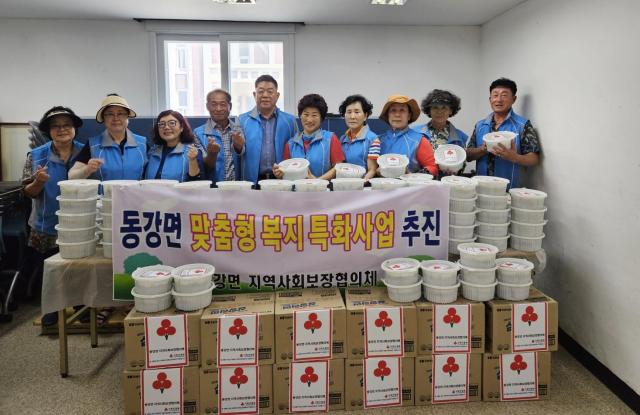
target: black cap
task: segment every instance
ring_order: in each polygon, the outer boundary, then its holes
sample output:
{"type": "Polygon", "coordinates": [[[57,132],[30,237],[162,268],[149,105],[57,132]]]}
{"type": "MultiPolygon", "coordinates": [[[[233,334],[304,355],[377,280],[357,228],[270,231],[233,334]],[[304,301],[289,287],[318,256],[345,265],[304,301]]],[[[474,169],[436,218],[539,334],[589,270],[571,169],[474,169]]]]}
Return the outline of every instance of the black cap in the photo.
{"type": "Polygon", "coordinates": [[[39,129],[43,134],[49,135],[50,125],[51,119],[56,116],[61,115],[69,116],[72,120],[73,124],[76,129],[83,125],[82,119],[77,116],[70,108],[61,106],[55,106],[45,112],[39,123],[39,129]]]}

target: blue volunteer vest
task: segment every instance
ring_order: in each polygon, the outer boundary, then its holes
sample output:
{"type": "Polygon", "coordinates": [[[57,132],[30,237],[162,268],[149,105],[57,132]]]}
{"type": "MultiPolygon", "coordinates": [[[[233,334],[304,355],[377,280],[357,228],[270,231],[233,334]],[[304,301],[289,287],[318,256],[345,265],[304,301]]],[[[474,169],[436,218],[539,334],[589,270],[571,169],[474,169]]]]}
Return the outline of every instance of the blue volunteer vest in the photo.
{"type": "MultiPolygon", "coordinates": [[[[206,123],[195,129],[193,131],[195,135],[198,139],[206,157],[206,151],[209,139],[214,139],[220,147],[220,150],[216,158],[215,171],[208,172],[206,179],[215,182],[224,181],[226,176],[224,153],[224,147],[221,135],[219,130],[213,128],[213,122],[210,118],[206,123]]],[[[233,159],[235,174],[235,180],[239,180],[241,176],[241,156],[236,153],[235,149],[231,149],[233,159]]],[[[230,120],[232,131],[236,123],[230,120]]]]}
{"type": "Polygon", "coordinates": [[[142,179],[147,158],[146,138],[142,136],[134,134],[127,129],[127,135],[124,154],[122,154],[118,145],[113,140],[105,129],[102,134],[89,138],[91,154],[91,158],[99,158],[104,161],[100,168],[96,173],[96,178],[103,181],[108,180],[138,180],[142,179]]]}
{"type": "MultiPolygon", "coordinates": [[[[465,148],[468,137],[464,132],[456,128],[453,124],[449,122],[449,135],[447,144],[459,145],[458,146],[465,148]]],[[[413,129],[425,135],[430,142],[431,142],[432,137],[429,129],[428,124],[423,124],[410,127],[413,129]]]]}
{"type": "Polygon", "coordinates": [[[406,126],[406,128],[400,131],[394,131],[390,129],[380,136],[381,144],[381,155],[388,154],[402,154],[408,157],[409,161],[408,171],[413,173],[422,170],[417,160],[416,153],[420,142],[423,137],[423,134],[406,126]]]}
{"type": "Polygon", "coordinates": [[[346,162],[358,165],[367,169],[367,164],[369,149],[372,143],[378,136],[372,131],[371,131],[368,125],[364,125],[353,140],[348,137],[346,133],[340,137],[340,141],[343,152],[344,153],[346,162]]]}
{"type": "Polygon", "coordinates": [[[305,152],[302,136],[302,131],[288,141],[289,150],[291,158],[304,158],[308,160],[310,164],[309,168],[312,174],[316,177],[321,176],[331,168],[330,155],[330,148],[333,132],[320,129],[315,134],[305,152]]]}
{"type": "MultiPolygon", "coordinates": [[[[161,174],[161,179],[177,180],[181,182],[187,181],[189,176],[189,169],[188,146],[182,143],[178,143],[174,149],[166,155],[161,174]]],[[[163,145],[153,145],[149,153],[149,158],[145,174],[145,179],[155,179],[162,157],[163,145]]],[[[198,161],[202,174],[202,166],[201,153],[199,150],[198,161]]]]}

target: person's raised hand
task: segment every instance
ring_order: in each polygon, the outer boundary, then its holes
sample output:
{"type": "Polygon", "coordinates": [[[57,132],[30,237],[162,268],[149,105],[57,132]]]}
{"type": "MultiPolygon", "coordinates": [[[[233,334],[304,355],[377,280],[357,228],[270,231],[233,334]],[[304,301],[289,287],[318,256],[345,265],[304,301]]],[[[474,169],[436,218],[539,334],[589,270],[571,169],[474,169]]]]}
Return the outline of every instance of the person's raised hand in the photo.
{"type": "Polygon", "coordinates": [[[34,179],[37,183],[42,184],[46,183],[49,179],[50,177],[47,172],[47,166],[38,166],[36,171],[35,174],[35,179],[34,179]]]}

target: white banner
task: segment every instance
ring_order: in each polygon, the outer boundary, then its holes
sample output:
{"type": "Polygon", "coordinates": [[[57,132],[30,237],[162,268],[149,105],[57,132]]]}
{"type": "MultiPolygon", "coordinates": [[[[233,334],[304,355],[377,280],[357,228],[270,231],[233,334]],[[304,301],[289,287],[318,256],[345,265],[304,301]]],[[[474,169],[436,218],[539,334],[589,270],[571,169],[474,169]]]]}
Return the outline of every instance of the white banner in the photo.
{"type": "Polygon", "coordinates": [[[217,189],[176,189],[158,186],[144,187],[130,186],[113,189],[113,239],[114,299],[129,300],[132,284],[131,273],[140,266],[159,264],[178,266],[191,263],[209,263],[216,267],[214,281],[218,290],[248,291],[339,286],[377,285],[380,276],[380,265],[385,259],[415,255],[428,255],[437,259],[447,259],[449,219],[448,188],[443,186],[410,187],[385,191],[337,192],[307,192],[221,191],[217,189]]]}

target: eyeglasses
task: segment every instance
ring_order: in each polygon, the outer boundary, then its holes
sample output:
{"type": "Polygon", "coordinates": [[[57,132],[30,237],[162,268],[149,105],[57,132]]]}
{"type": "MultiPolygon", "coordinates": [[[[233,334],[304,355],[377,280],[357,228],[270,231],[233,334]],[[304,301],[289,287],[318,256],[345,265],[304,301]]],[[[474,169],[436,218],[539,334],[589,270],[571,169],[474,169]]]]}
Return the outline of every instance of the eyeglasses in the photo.
{"type": "Polygon", "coordinates": [[[114,113],[106,112],[108,113],[104,113],[103,116],[105,118],[120,118],[120,119],[124,118],[128,118],[129,114],[128,112],[122,112],[114,113]]]}
{"type": "Polygon", "coordinates": [[[172,128],[174,128],[178,126],[179,125],[178,121],[174,120],[171,120],[166,122],[164,121],[158,122],[157,125],[159,129],[162,129],[168,126],[172,128]]]}
{"type": "Polygon", "coordinates": [[[65,130],[70,130],[74,127],[73,126],[72,124],[63,124],[61,125],[50,125],[50,129],[52,130],[56,130],[60,131],[65,130]]]}

